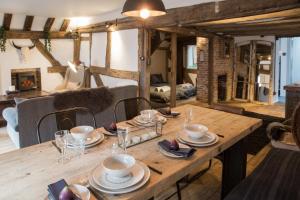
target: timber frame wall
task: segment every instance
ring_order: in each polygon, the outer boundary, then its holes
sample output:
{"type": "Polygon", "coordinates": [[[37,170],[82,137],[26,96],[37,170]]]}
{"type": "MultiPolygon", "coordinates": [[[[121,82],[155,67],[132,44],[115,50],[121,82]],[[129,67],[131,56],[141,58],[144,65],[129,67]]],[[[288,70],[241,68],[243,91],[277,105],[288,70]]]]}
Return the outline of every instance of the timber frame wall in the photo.
{"type": "MultiPolygon", "coordinates": [[[[300,4],[299,0],[227,0],[228,1],[214,2],[172,9],[167,10],[167,15],[159,17],[150,18],[145,21],[135,18],[125,18],[103,22],[83,27],[78,28],[78,33],[85,33],[102,32],[131,29],[139,29],[139,59],[139,76],[140,95],[149,99],[150,75],[149,67],[151,47],[150,42],[152,29],[168,32],[172,33],[172,63],[171,74],[173,74],[171,82],[172,87],[171,98],[171,105],[175,106],[175,97],[174,86],[176,83],[176,62],[176,56],[177,46],[174,42],[178,35],[186,35],[193,36],[206,39],[206,44],[198,44],[198,49],[203,48],[208,51],[204,56],[204,61],[198,62],[198,92],[203,95],[198,95],[198,99],[204,102],[213,103],[216,99],[216,77],[214,73],[225,73],[224,71],[217,68],[221,62],[226,67],[226,73],[229,74],[228,80],[232,79],[233,75],[232,58],[218,59],[218,49],[222,48],[222,40],[227,40],[236,35],[262,35],[291,36],[300,35],[300,29],[297,20],[300,21],[300,4]],[[264,23],[256,20],[272,19],[276,19],[268,23],[264,23]],[[246,25],[240,22],[252,22],[246,25]]],[[[232,57],[234,56],[233,50],[230,49],[232,57]]],[[[229,90],[232,90],[233,86],[229,86],[229,90]]],[[[231,48],[235,48],[232,43],[231,48]]]]}

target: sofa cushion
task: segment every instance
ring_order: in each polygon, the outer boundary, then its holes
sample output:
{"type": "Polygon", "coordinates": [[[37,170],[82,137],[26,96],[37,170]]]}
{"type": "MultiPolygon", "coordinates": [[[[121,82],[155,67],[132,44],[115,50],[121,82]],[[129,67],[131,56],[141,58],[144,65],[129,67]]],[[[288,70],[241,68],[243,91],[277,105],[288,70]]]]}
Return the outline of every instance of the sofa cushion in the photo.
{"type": "Polygon", "coordinates": [[[24,102],[25,101],[29,100],[25,98],[21,98],[15,97],[14,100],[16,104],[17,105],[24,102]]]}
{"type": "Polygon", "coordinates": [[[4,109],[2,114],[4,119],[5,119],[10,126],[11,127],[16,131],[18,131],[18,126],[17,113],[17,109],[13,107],[9,107],[9,108],[4,109]]]}

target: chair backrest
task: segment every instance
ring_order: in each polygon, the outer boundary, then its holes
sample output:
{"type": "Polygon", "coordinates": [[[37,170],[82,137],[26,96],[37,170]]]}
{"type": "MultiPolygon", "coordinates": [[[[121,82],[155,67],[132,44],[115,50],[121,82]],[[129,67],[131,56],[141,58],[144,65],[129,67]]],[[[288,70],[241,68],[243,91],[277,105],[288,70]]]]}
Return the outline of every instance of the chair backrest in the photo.
{"type": "Polygon", "coordinates": [[[245,109],[243,108],[231,106],[226,105],[214,104],[209,107],[216,110],[217,110],[226,112],[236,114],[243,115],[245,111],[245,109]]]}
{"type": "Polygon", "coordinates": [[[76,108],[72,108],[58,111],[49,113],[45,115],[38,121],[37,128],[37,135],[38,143],[40,143],[48,141],[53,139],[54,137],[54,132],[61,130],[69,130],[74,127],[80,124],[81,125],[90,125],[96,128],[96,122],[94,114],[87,108],[81,107],[74,107],[76,108]],[[53,130],[51,130],[51,133],[47,132],[41,131],[41,127],[45,124],[50,125],[46,123],[53,123],[53,130]],[[82,115],[84,115],[86,120],[84,122],[80,121],[81,118],[82,120],[82,115]],[[77,116],[81,115],[81,117],[77,116]],[[57,131],[52,131],[55,130],[57,131]]]}
{"type": "Polygon", "coordinates": [[[140,111],[144,110],[145,109],[152,109],[152,105],[151,105],[150,101],[143,97],[135,97],[131,98],[128,98],[119,100],[115,105],[114,110],[115,122],[119,122],[118,113],[121,106],[125,111],[126,120],[129,120],[133,118],[138,115],[139,115],[140,111]]]}
{"type": "Polygon", "coordinates": [[[293,113],[292,124],[293,128],[292,129],[292,133],[295,141],[298,147],[300,148],[300,102],[296,107],[293,113]]]}

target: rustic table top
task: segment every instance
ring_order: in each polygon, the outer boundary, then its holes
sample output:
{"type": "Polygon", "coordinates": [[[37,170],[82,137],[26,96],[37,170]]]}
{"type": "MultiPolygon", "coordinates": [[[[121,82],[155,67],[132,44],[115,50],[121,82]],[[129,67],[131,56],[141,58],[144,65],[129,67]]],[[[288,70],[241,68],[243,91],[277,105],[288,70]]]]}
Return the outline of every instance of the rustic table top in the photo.
{"type": "MultiPolygon", "coordinates": [[[[103,199],[148,199],[164,190],[186,175],[192,170],[201,164],[209,160],[233,145],[256,129],[262,124],[261,120],[190,105],[186,105],[173,109],[182,113],[178,118],[169,119],[164,128],[162,137],[128,149],[128,153],[132,155],[137,159],[162,171],[162,176],[152,171],[151,172],[151,177],[148,183],[140,189],[132,193],[116,196],[103,194],[103,199]],[[193,122],[203,124],[207,126],[211,132],[224,135],[215,146],[197,149],[196,153],[190,158],[186,160],[169,158],[161,154],[158,147],[157,142],[163,139],[171,139],[175,138],[177,133],[181,130],[185,116],[185,111],[190,108],[193,110],[193,122]]],[[[63,165],[58,163],[59,153],[53,145],[49,142],[14,151],[6,154],[0,155],[0,199],[43,199],[47,194],[47,185],[64,178],[69,184],[72,183],[86,182],[88,174],[98,165],[101,159],[110,154],[112,145],[118,139],[115,137],[109,137],[102,143],[96,147],[86,150],[86,154],[80,158],[75,158],[63,165]]]]}

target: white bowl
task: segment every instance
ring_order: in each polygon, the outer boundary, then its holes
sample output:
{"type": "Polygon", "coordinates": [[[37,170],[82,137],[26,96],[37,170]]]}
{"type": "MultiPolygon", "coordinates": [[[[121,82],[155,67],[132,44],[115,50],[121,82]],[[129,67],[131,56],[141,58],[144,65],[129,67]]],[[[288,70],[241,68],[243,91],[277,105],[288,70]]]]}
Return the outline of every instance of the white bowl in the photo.
{"type": "Polygon", "coordinates": [[[208,128],[207,127],[200,124],[189,124],[185,126],[185,131],[189,137],[196,139],[198,139],[202,137],[208,132],[208,128]]]}
{"type": "Polygon", "coordinates": [[[75,139],[79,140],[88,138],[92,133],[94,130],[94,128],[90,126],[79,126],[75,127],[70,130],[71,134],[74,138],[75,139]]]}
{"type": "Polygon", "coordinates": [[[140,112],[141,116],[144,121],[149,122],[153,121],[153,120],[158,113],[158,111],[154,110],[144,110],[140,112]]]}
{"type": "Polygon", "coordinates": [[[135,158],[127,154],[118,154],[110,156],[103,160],[102,165],[104,169],[105,173],[106,173],[111,176],[118,177],[124,177],[128,175],[130,173],[131,169],[135,164],[136,163],[135,158]]]}

